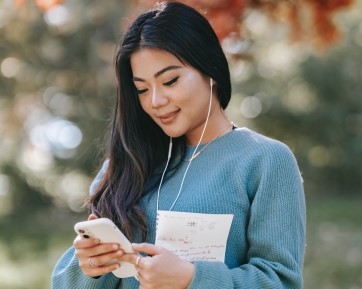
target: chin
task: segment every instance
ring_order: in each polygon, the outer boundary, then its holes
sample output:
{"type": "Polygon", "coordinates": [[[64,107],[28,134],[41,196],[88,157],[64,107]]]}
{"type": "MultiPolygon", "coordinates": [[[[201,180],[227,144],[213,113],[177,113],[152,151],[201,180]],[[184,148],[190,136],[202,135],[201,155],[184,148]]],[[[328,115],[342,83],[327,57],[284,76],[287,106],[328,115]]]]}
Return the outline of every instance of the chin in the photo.
{"type": "Polygon", "coordinates": [[[172,138],[177,138],[182,136],[186,133],[183,131],[179,131],[167,129],[163,129],[164,133],[168,136],[172,138]]]}

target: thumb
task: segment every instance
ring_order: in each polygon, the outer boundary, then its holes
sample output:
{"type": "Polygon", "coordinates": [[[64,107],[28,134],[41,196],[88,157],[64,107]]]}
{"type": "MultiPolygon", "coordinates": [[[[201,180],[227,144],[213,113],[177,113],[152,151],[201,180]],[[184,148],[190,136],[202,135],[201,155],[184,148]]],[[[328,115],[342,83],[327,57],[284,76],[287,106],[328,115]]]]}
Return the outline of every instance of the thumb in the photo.
{"type": "Polygon", "coordinates": [[[152,244],[146,243],[140,243],[138,244],[133,242],[132,247],[136,252],[140,253],[144,253],[150,256],[158,255],[162,253],[162,248],[152,244]]]}
{"type": "Polygon", "coordinates": [[[91,214],[88,216],[88,220],[93,220],[98,218],[95,214],[91,214]]]}

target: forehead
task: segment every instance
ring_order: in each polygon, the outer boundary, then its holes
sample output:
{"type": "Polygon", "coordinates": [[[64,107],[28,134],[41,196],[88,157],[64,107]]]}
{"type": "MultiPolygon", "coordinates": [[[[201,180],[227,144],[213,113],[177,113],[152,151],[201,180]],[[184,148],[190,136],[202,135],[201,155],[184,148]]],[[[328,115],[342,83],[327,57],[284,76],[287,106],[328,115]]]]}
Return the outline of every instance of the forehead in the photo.
{"type": "Polygon", "coordinates": [[[130,60],[132,71],[134,76],[142,77],[143,76],[153,75],[162,69],[170,65],[185,66],[185,64],[180,61],[175,55],[164,50],[144,48],[137,51],[132,54],[130,60]]]}

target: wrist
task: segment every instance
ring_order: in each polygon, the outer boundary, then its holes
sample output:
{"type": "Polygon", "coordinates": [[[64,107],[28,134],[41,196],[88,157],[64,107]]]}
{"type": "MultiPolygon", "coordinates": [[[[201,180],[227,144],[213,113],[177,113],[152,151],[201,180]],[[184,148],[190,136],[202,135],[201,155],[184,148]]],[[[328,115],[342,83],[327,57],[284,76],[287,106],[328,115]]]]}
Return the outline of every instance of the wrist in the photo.
{"type": "Polygon", "coordinates": [[[184,271],[184,276],[183,280],[184,280],[182,288],[187,289],[190,284],[192,281],[194,274],[195,269],[195,265],[193,263],[189,262],[184,262],[184,268],[183,273],[184,271]]]}

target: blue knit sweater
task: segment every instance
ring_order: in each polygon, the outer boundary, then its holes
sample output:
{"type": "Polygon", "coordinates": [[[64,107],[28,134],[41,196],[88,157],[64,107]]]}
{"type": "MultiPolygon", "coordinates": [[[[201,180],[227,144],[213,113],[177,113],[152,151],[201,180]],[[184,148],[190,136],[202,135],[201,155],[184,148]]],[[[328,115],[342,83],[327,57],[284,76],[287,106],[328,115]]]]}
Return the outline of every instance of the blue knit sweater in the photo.
{"type": "MultiPolygon", "coordinates": [[[[224,214],[233,214],[234,216],[227,243],[225,262],[195,261],[195,273],[188,289],[288,289],[303,288],[302,273],[305,243],[305,202],[301,175],[294,157],[289,148],[281,142],[271,139],[245,128],[240,128],[230,132],[214,141],[192,163],[186,177],[180,196],[172,211],[224,214]]],[[[111,273],[96,279],[85,276],[79,268],[77,259],[74,255],[74,249],[70,248],[60,259],[54,269],[52,276],[52,289],[113,289],[117,288],[128,289],[136,289],[139,285],[135,278],[118,279],[111,273]]],[[[163,183],[160,194],[160,210],[168,210],[175,199],[180,187],[181,181],[188,163],[184,161],[175,174],[163,183]]],[[[149,232],[147,242],[154,243],[155,239],[156,201],[156,190],[143,197],[141,204],[148,220],[149,232]]],[[[187,147],[186,158],[190,158],[195,147],[187,147]]],[[[102,173],[102,170],[93,183],[93,188],[102,173]]]]}

